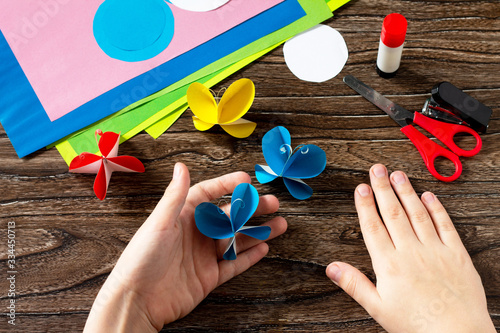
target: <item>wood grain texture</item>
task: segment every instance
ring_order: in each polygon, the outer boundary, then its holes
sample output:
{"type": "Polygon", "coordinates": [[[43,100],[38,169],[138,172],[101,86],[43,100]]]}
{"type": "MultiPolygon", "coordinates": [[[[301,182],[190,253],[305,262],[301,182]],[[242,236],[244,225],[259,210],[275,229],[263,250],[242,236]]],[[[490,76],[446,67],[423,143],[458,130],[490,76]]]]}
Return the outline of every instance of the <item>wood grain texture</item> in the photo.
{"type": "MultiPolygon", "coordinates": [[[[249,139],[239,140],[226,135],[219,127],[203,133],[194,130],[189,111],[166,133],[155,141],[143,132],[122,145],[119,153],[139,157],[146,166],[146,174],[114,174],[105,202],[100,202],[92,192],[93,175],[68,174],[66,165],[56,150],[40,151],[19,160],[0,126],[0,263],[3,267],[0,282],[0,332],[77,332],[82,330],[94,298],[127,243],[155,206],[169,181],[175,161],[182,161],[189,167],[193,183],[239,169],[250,173],[260,194],[274,193],[280,200],[279,214],[287,219],[289,228],[286,234],[270,242],[270,253],[258,265],[217,289],[188,316],[164,328],[164,332],[378,332],[384,331],[360,306],[327,279],[324,273],[326,265],[335,259],[355,264],[373,280],[371,263],[361,235],[353,202],[353,191],[357,184],[368,181],[368,168],[375,163],[385,163],[391,172],[398,169],[406,171],[418,194],[430,190],[439,196],[448,210],[482,278],[488,299],[489,310],[496,327],[500,328],[500,118],[500,1],[462,1],[352,0],[325,23],[340,30],[349,48],[349,61],[340,76],[321,84],[299,81],[288,71],[280,47],[222,82],[216,89],[243,77],[251,78],[256,86],[256,100],[246,118],[259,123],[256,131],[249,139]],[[462,159],[464,170],[462,176],[451,184],[439,182],[428,173],[416,149],[389,118],[345,85],[340,78],[347,74],[355,75],[397,103],[411,110],[420,110],[434,83],[448,80],[494,110],[488,133],[482,135],[484,147],[478,156],[462,159]],[[328,162],[324,173],[308,182],[315,190],[313,197],[303,202],[295,201],[278,181],[265,185],[256,184],[253,172],[254,163],[264,163],[259,141],[267,131],[277,125],[284,125],[291,131],[293,145],[314,143],[326,150],[328,162]],[[408,18],[409,26],[401,67],[396,77],[388,80],[378,77],[374,69],[382,19],[390,12],[400,12],[408,18]],[[17,327],[12,331],[5,319],[8,286],[5,277],[7,224],[10,220],[16,222],[17,280],[17,327]]],[[[471,144],[470,138],[463,138],[464,144],[471,144]]]]}

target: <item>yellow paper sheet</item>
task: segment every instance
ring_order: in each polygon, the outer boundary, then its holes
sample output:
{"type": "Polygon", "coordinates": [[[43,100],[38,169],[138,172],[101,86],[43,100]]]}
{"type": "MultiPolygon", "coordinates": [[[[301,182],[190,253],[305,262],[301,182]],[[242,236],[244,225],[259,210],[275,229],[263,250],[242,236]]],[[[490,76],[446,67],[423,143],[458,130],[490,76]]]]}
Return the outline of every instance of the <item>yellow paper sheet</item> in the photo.
{"type": "Polygon", "coordinates": [[[351,0],[330,0],[332,1],[327,1],[327,4],[332,12],[339,8],[351,0]]]}

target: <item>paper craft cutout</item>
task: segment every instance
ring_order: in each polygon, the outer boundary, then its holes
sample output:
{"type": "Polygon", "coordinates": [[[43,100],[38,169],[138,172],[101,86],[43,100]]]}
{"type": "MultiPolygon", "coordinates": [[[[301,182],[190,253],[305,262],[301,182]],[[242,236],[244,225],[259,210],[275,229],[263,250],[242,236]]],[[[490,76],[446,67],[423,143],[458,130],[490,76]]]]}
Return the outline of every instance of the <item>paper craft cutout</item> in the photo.
{"type": "Polygon", "coordinates": [[[224,93],[218,104],[211,91],[201,83],[196,82],[190,85],[187,91],[187,101],[189,106],[194,114],[193,121],[196,129],[203,131],[207,130],[218,124],[229,134],[238,138],[246,138],[256,129],[256,123],[241,118],[249,109],[253,102],[255,94],[255,88],[253,82],[248,79],[240,79],[231,84],[224,93]]]}
{"type": "Polygon", "coordinates": [[[117,156],[120,134],[112,132],[103,132],[99,130],[95,133],[97,142],[97,135],[101,136],[98,146],[102,156],[86,152],[82,153],[73,159],[69,167],[69,171],[75,173],[97,173],[93,188],[96,195],[101,201],[105,198],[111,175],[114,171],[131,172],[145,172],[144,166],[137,158],[130,156],[117,156]]]}
{"type": "Polygon", "coordinates": [[[345,42],[341,34],[336,30],[326,25],[317,25],[309,30],[297,35],[286,42],[283,48],[285,62],[292,73],[301,80],[312,82],[323,82],[329,80],[339,74],[343,68],[348,58],[348,50],[345,42]]]}
{"type": "Polygon", "coordinates": [[[93,23],[93,32],[96,40],[101,49],[110,57],[121,60],[130,62],[146,60],[154,57],[167,48],[174,34],[174,16],[168,5],[162,0],[105,0],[99,7],[95,15],[93,23]]]}
{"type": "Polygon", "coordinates": [[[237,185],[232,195],[229,218],[222,209],[211,203],[205,202],[198,205],[195,210],[195,223],[200,232],[206,236],[215,239],[222,239],[231,238],[231,239],[223,255],[224,260],[234,260],[237,256],[235,237],[238,232],[260,240],[266,240],[269,236],[272,229],[268,226],[243,226],[249,220],[256,210],[259,202],[259,195],[256,189],[250,184],[246,183],[237,185]]]}
{"type": "Polygon", "coordinates": [[[265,159],[268,165],[255,165],[256,178],[262,184],[268,183],[279,177],[283,178],[284,183],[292,196],[297,199],[302,200],[309,198],[313,192],[312,188],[307,185],[302,179],[312,178],[317,176],[326,168],[326,154],[322,149],[315,145],[300,145],[292,150],[290,133],[286,128],[279,126],[267,132],[262,139],[262,148],[265,159]]]}
{"type": "Polygon", "coordinates": [[[230,1],[228,0],[167,0],[176,6],[182,9],[190,11],[201,12],[210,11],[216,9],[230,1]]]}

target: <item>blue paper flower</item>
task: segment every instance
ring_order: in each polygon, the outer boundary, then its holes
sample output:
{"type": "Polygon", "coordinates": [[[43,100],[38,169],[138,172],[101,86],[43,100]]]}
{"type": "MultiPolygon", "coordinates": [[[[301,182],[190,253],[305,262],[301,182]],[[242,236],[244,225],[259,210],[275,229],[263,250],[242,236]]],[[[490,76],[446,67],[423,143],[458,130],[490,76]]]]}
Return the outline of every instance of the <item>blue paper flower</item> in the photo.
{"type": "Polygon", "coordinates": [[[272,229],[267,226],[243,226],[256,211],[259,201],[259,195],[256,189],[251,185],[247,183],[242,183],[237,186],[234,191],[232,196],[230,214],[229,218],[218,206],[211,203],[205,202],[198,205],[195,210],[195,219],[196,225],[202,234],[214,239],[222,239],[231,238],[231,239],[222,258],[228,260],[234,260],[237,256],[235,237],[238,232],[260,240],[264,240],[268,238],[272,229]]]}
{"type": "Polygon", "coordinates": [[[326,154],[322,149],[315,145],[301,145],[292,150],[290,133],[286,128],[279,126],[272,129],[265,134],[262,140],[262,148],[265,159],[268,165],[255,165],[256,178],[262,184],[267,183],[281,176],[285,184],[291,195],[297,199],[302,200],[309,198],[313,192],[312,188],[307,185],[302,179],[313,178],[320,174],[326,168],[326,154]]]}

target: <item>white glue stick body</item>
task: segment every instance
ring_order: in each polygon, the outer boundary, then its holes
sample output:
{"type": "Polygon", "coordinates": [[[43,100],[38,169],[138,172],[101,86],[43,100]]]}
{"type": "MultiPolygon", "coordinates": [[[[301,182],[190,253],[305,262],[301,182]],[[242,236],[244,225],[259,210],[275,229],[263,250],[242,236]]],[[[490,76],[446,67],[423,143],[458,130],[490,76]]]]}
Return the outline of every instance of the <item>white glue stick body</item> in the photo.
{"type": "Polygon", "coordinates": [[[377,58],[377,67],[376,65],[377,72],[381,77],[388,78],[394,76],[400,65],[401,57],[407,29],[407,21],[401,14],[393,13],[386,16],[383,23],[377,58]]]}

